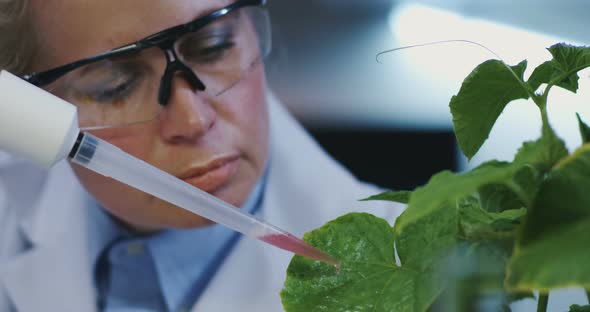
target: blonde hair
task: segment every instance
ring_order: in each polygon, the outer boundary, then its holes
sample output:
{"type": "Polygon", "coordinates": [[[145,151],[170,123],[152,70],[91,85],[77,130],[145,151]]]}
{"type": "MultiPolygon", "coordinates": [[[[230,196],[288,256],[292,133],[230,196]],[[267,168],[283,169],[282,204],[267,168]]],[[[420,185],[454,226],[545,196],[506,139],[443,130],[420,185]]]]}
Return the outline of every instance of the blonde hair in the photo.
{"type": "Polygon", "coordinates": [[[34,56],[34,43],[33,32],[30,24],[29,4],[29,0],[0,0],[0,69],[5,69],[17,75],[22,75],[28,73],[34,56]]]}

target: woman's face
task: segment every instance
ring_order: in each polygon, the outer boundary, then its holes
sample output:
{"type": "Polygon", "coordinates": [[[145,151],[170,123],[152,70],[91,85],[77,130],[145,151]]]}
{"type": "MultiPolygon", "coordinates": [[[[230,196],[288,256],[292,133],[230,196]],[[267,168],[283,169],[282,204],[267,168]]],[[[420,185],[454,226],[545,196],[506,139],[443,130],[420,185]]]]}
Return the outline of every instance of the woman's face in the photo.
{"type": "MultiPolygon", "coordinates": [[[[155,120],[138,125],[100,130],[93,133],[127,152],[236,206],[242,205],[265,168],[268,151],[268,116],[265,97],[265,79],[263,66],[258,64],[230,89],[217,96],[197,91],[180,75],[175,76],[170,100],[155,120]]],[[[78,0],[34,0],[33,5],[34,25],[39,38],[41,52],[34,65],[34,71],[41,71],[99,53],[140,39],[164,29],[191,21],[198,17],[227,5],[233,1],[217,0],[102,0],[98,1],[78,0]]],[[[73,164],[73,169],[85,187],[107,211],[136,230],[149,231],[170,227],[187,228],[208,224],[207,220],[132,188],[73,164]]],[[[60,96],[69,86],[62,85],[50,90],[60,96]]],[[[155,63],[163,62],[163,53],[153,56],[155,63]]],[[[149,105],[157,103],[156,96],[149,105]]]]}

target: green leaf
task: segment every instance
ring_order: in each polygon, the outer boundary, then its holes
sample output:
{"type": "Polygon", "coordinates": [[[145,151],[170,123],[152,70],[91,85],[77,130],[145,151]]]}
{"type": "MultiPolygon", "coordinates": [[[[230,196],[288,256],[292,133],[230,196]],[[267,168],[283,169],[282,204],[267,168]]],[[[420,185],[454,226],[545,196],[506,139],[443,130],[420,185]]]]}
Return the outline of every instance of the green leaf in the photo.
{"type": "Polygon", "coordinates": [[[361,200],[361,201],[365,201],[380,200],[397,202],[406,204],[409,202],[412,192],[410,191],[388,191],[383,193],[372,196],[369,197],[361,200]]]}
{"type": "Polygon", "coordinates": [[[536,165],[541,171],[548,171],[552,166],[563,158],[568,155],[568,151],[563,141],[557,136],[552,128],[547,125],[543,125],[542,130],[542,137],[536,141],[532,142],[525,142],[518,152],[514,159],[514,163],[528,163],[536,165]]]}
{"type": "Polygon", "coordinates": [[[455,205],[450,204],[446,204],[415,221],[407,224],[403,229],[399,230],[399,224],[404,222],[406,217],[403,212],[398,218],[394,228],[396,249],[402,265],[406,268],[410,268],[419,271],[424,271],[432,268],[434,264],[449,255],[458,239],[457,214],[455,205]]]}
{"type": "Polygon", "coordinates": [[[456,248],[453,257],[449,258],[445,266],[447,288],[437,300],[434,311],[475,311],[485,301],[485,310],[494,311],[501,311],[509,301],[503,290],[503,282],[505,275],[505,265],[512,251],[504,245],[497,242],[487,242],[483,241],[475,243],[459,243],[456,248]]]}
{"type": "Polygon", "coordinates": [[[548,125],[543,127],[542,132],[542,137],[536,141],[523,143],[523,145],[518,151],[513,161],[513,165],[521,164],[522,168],[517,170],[513,179],[514,183],[511,184],[512,188],[527,207],[531,205],[534,200],[546,173],[551,170],[555,164],[568,155],[568,151],[563,140],[562,141],[548,125]]]}
{"type": "Polygon", "coordinates": [[[548,173],[540,188],[534,203],[528,212],[523,230],[515,248],[514,253],[509,265],[509,272],[506,283],[512,290],[534,290],[547,291],[553,288],[573,286],[582,286],[590,289],[590,266],[580,264],[590,263],[590,197],[587,192],[590,188],[590,145],[585,145],[573,154],[557,163],[552,171],[548,173]]]}
{"type": "Polygon", "coordinates": [[[364,213],[352,213],[327,223],[322,227],[305,235],[304,240],[338,258],[343,263],[340,272],[328,265],[299,256],[295,256],[289,265],[284,288],[280,293],[285,311],[415,311],[416,300],[415,293],[425,293],[416,282],[420,277],[420,273],[398,267],[395,262],[393,234],[390,225],[384,220],[364,213]]]}
{"type": "Polygon", "coordinates": [[[582,46],[574,46],[563,43],[552,45],[548,50],[552,54],[553,59],[542,64],[535,69],[528,82],[532,89],[536,90],[541,84],[545,83],[558,86],[575,93],[578,88],[578,83],[579,77],[577,72],[587,67],[590,67],[590,48],[582,46]]]}
{"type": "Polygon", "coordinates": [[[396,233],[401,233],[405,227],[425,216],[429,215],[449,204],[454,204],[456,200],[465,197],[474,193],[480,188],[489,184],[509,183],[516,172],[516,171],[522,167],[503,162],[492,161],[484,164],[472,171],[461,174],[455,174],[448,171],[444,171],[433,176],[427,185],[415,190],[407,208],[400,217],[396,223],[396,233]]]}
{"type": "Polygon", "coordinates": [[[407,208],[398,219],[395,226],[396,234],[403,232],[406,227],[419,220],[434,213],[438,210],[447,209],[447,205],[454,205],[457,199],[464,197],[473,193],[481,186],[496,182],[502,182],[511,178],[513,171],[508,163],[500,162],[489,162],[469,172],[462,174],[455,174],[448,171],[444,171],[433,176],[426,185],[415,190],[407,208]]]}
{"type": "MultiPolygon", "coordinates": [[[[462,241],[496,241],[506,255],[503,264],[512,252],[513,242],[526,210],[520,205],[514,205],[515,209],[496,209],[496,211],[487,211],[482,208],[480,192],[491,187],[502,188],[503,195],[512,197],[509,201],[519,203],[532,203],[545,171],[537,168],[551,168],[554,163],[547,164],[547,155],[557,153],[546,150],[556,148],[561,151],[560,145],[552,144],[547,140],[542,138],[534,142],[528,142],[521,148],[513,163],[493,161],[483,164],[470,172],[459,174],[454,174],[448,171],[437,174],[423,187],[417,189],[413,192],[408,207],[397,220],[394,228],[396,249],[403,268],[410,268],[419,272],[430,271],[435,285],[439,285],[440,280],[444,280],[436,264],[449,257],[458,243],[462,241]]],[[[433,287],[433,293],[440,293],[445,287],[433,287]]],[[[505,278],[503,273],[494,280],[500,282],[505,278]]],[[[488,196],[487,205],[492,205],[488,196]]]]}
{"type": "Polygon", "coordinates": [[[548,291],[555,288],[570,287],[590,287],[590,270],[586,264],[590,262],[590,253],[587,249],[590,243],[590,221],[576,222],[572,227],[564,227],[550,234],[544,235],[541,239],[518,246],[515,250],[514,256],[509,265],[509,273],[507,277],[507,284],[511,289],[520,290],[533,290],[548,291]]]}
{"type": "Polygon", "coordinates": [[[564,142],[560,139],[550,127],[546,127],[544,126],[542,130],[542,137],[535,141],[524,142],[523,145],[518,151],[513,161],[514,163],[523,164],[532,164],[537,166],[543,171],[548,170],[557,162],[569,154],[564,142]]]}
{"type": "Polygon", "coordinates": [[[489,212],[495,213],[507,210],[519,209],[526,206],[523,202],[511,188],[503,184],[489,184],[481,187],[478,191],[481,208],[489,212]]]}
{"type": "Polygon", "coordinates": [[[460,235],[462,239],[475,242],[479,241],[500,240],[511,240],[515,238],[516,232],[526,214],[526,208],[508,210],[498,213],[488,212],[477,206],[473,206],[468,208],[459,209],[459,219],[460,235]]]}
{"type": "Polygon", "coordinates": [[[416,287],[414,311],[431,311],[431,308],[437,298],[448,285],[448,281],[445,277],[442,270],[434,268],[417,274],[416,283],[415,281],[416,287]]]}
{"type": "Polygon", "coordinates": [[[445,205],[455,204],[457,200],[472,195],[485,186],[502,184],[510,188],[519,198],[523,203],[530,203],[533,199],[539,184],[544,175],[563,155],[568,155],[562,141],[548,134],[535,142],[526,142],[520,149],[512,163],[496,161],[489,161],[468,172],[460,174],[455,174],[449,171],[444,171],[433,176],[425,186],[418,188],[413,192],[407,208],[396,222],[395,230],[396,235],[404,231],[404,228],[439,209],[444,209],[445,205]]]}
{"type": "Polygon", "coordinates": [[[526,99],[530,97],[523,79],[523,74],[528,63],[524,61],[515,66],[511,66],[512,72],[503,62],[496,60],[489,60],[476,67],[464,81],[458,94],[451,98],[450,107],[453,117],[454,130],[460,147],[464,154],[470,159],[474,156],[489,136],[493,126],[497,119],[509,102],[518,99],[526,99]]]}
{"type": "Polygon", "coordinates": [[[575,305],[571,305],[570,308],[569,312],[590,312],[590,305],[586,305],[582,306],[574,304],[575,305]]]}
{"type": "MultiPolygon", "coordinates": [[[[469,197],[452,204],[447,204],[409,224],[398,232],[398,222],[404,222],[404,215],[399,217],[394,228],[396,249],[403,268],[409,268],[429,275],[430,287],[426,288],[430,298],[435,298],[449,286],[452,280],[459,280],[465,278],[465,273],[470,278],[486,282],[479,285],[487,289],[492,288],[497,291],[501,288],[504,277],[504,270],[505,264],[511,253],[512,245],[519,222],[524,213],[524,209],[499,213],[489,213],[481,209],[479,202],[475,197],[469,197]],[[465,272],[466,266],[456,264],[465,262],[477,264],[475,268],[465,272]],[[487,243],[466,244],[464,240],[479,239],[487,241],[487,243]],[[456,252],[459,245],[464,245],[468,248],[469,252],[461,254],[456,252]],[[459,271],[459,276],[449,275],[450,271],[459,271]]],[[[427,301],[428,305],[433,302],[427,301]]],[[[424,302],[424,298],[419,301],[424,302]]]]}
{"type": "MultiPolygon", "coordinates": [[[[531,76],[527,82],[533,90],[537,90],[543,83],[548,83],[553,80],[563,72],[555,61],[547,61],[536,67],[531,76]]],[[[561,80],[556,80],[555,85],[575,93],[577,92],[579,78],[577,74],[576,74],[565,77],[565,78],[561,80]]]]}
{"type": "Polygon", "coordinates": [[[578,121],[580,132],[581,132],[582,140],[583,143],[590,143],[590,128],[587,124],[583,122],[579,114],[577,112],[576,114],[578,121]]]}

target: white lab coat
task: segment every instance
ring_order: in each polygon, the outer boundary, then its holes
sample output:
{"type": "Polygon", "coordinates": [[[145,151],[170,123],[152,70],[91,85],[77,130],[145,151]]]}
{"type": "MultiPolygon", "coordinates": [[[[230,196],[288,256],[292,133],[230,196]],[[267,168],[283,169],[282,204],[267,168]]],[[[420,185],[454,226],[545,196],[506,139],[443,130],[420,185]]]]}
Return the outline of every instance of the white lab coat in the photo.
{"type": "MultiPolygon", "coordinates": [[[[47,173],[28,164],[8,161],[0,157],[0,312],[15,310],[25,312],[52,311],[95,311],[95,292],[93,286],[91,260],[95,252],[100,229],[88,214],[88,195],[73,175],[67,163],[62,162],[47,173]]],[[[360,202],[356,200],[380,192],[377,188],[359,182],[344,168],[327,155],[273,97],[269,96],[271,123],[271,161],[267,187],[261,211],[261,217],[297,235],[313,229],[349,211],[368,211],[392,221],[403,211],[403,205],[384,202],[360,202]]],[[[242,238],[237,244],[194,307],[192,311],[282,311],[279,294],[283,284],[291,254],[250,238],[242,238]]]]}

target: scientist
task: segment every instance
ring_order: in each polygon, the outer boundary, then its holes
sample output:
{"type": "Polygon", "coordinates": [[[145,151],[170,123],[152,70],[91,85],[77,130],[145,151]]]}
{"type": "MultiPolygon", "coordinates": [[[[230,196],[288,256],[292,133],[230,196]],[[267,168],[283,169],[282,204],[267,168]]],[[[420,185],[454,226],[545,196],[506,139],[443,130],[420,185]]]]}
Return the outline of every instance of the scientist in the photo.
{"type": "MultiPolygon", "coordinates": [[[[393,220],[402,210],[385,203],[358,203],[358,199],[380,191],[361,183],[323,152],[278,102],[267,88],[263,60],[270,50],[270,26],[265,0],[100,0],[3,0],[0,5],[0,67],[27,78],[32,83],[78,106],[80,126],[157,167],[232,204],[256,214],[298,236],[348,211],[370,211],[393,220]]],[[[219,225],[98,174],[62,161],[47,173],[15,158],[0,162],[0,311],[281,311],[280,292],[291,253],[239,235],[219,225]]]]}

